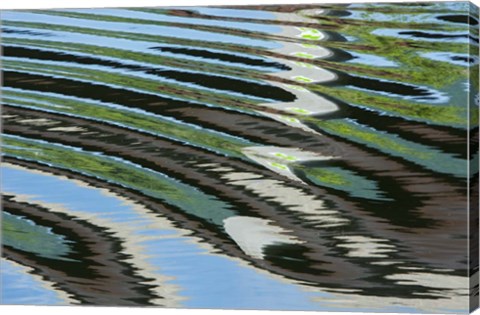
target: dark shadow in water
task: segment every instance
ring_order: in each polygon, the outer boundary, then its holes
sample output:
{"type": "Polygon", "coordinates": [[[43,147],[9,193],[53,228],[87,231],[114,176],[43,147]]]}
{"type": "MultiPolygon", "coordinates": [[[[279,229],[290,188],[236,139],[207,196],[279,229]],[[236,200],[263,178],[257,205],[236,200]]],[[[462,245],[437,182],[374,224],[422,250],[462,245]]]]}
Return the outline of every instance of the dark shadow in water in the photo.
{"type": "Polygon", "coordinates": [[[352,13],[350,11],[342,10],[327,10],[325,15],[329,16],[340,17],[346,17],[351,15],[352,13]]]}
{"type": "Polygon", "coordinates": [[[1,32],[7,34],[12,34],[29,35],[45,37],[55,37],[55,35],[48,33],[37,32],[37,31],[26,30],[10,29],[6,27],[2,27],[1,32]]]}
{"type": "Polygon", "coordinates": [[[125,69],[142,72],[182,82],[193,83],[204,87],[240,93],[245,95],[270,99],[274,101],[285,102],[291,102],[296,99],[295,95],[278,87],[266,84],[243,80],[220,76],[201,73],[193,73],[176,70],[162,69],[160,65],[158,68],[150,67],[145,67],[92,57],[78,56],[71,54],[19,47],[4,46],[4,56],[40,60],[67,62],[90,65],[98,65],[105,66],[117,69],[125,69]]]}
{"type": "Polygon", "coordinates": [[[264,259],[270,261],[273,265],[281,267],[291,271],[302,273],[320,275],[328,275],[332,273],[328,271],[319,269],[318,266],[326,262],[315,260],[313,260],[305,255],[312,251],[308,248],[299,244],[282,244],[267,245],[263,249],[264,259]],[[317,268],[313,266],[317,264],[317,268]]]}
{"type": "Polygon", "coordinates": [[[266,84],[258,83],[230,78],[196,73],[192,74],[192,73],[170,70],[147,70],[146,73],[168,77],[179,81],[197,84],[205,87],[227,91],[237,92],[247,96],[254,96],[280,102],[292,102],[296,99],[295,95],[281,88],[266,84]]]}
{"type": "Polygon", "coordinates": [[[348,61],[354,59],[355,57],[346,51],[342,49],[334,48],[328,48],[328,49],[331,53],[330,55],[319,59],[334,62],[339,62],[339,63],[348,61]]]}
{"type": "Polygon", "coordinates": [[[467,34],[449,34],[435,33],[431,33],[420,31],[403,31],[398,34],[403,35],[407,35],[412,36],[417,38],[434,39],[444,39],[446,40],[451,39],[462,38],[469,39],[474,42],[478,39],[474,37],[467,34]]]}
{"type": "Polygon", "coordinates": [[[455,23],[459,23],[473,25],[478,25],[478,20],[473,17],[468,15],[459,14],[457,15],[444,15],[436,17],[438,19],[444,21],[455,23]]]}
{"type": "Polygon", "coordinates": [[[235,63],[254,66],[266,67],[270,67],[279,70],[286,71],[291,70],[291,68],[281,63],[268,61],[268,60],[250,57],[243,56],[222,52],[216,52],[205,49],[183,48],[164,46],[157,46],[155,47],[151,47],[151,49],[179,54],[218,60],[222,61],[235,63]]]}
{"type": "Polygon", "coordinates": [[[12,71],[3,71],[2,75],[4,80],[4,86],[28,90],[35,90],[41,92],[48,92],[88,99],[92,99],[108,103],[119,103],[127,106],[143,108],[148,105],[151,104],[160,109],[163,105],[178,106],[178,107],[187,106],[191,102],[177,100],[157,95],[146,94],[105,85],[83,82],[69,79],[59,78],[54,78],[47,76],[35,74],[29,74],[12,71]]]}
{"type": "Polygon", "coordinates": [[[377,92],[383,92],[403,96],[409,96],[426,98],[431,97],[433,101],[435,97],[430,90],[422,87],[403,83],[368,77],[359,76],[337,71],[336,74],[339,78],[337,80],[331,83],[324,83],[321,85],[346,86],[351,86],[377,92]]]}
{"type": "Polygon", "coordinates": [[[336,42],[348,42],[349,40],[344,36],[337,32],[329,31],[325,30],[321,30],[321,31],[325,36],[326,38],[323,40],[321,41],[336,42]]]}
{"type": "Polygon", "coordinates": [[[334,81],[324,82],[318,85],[321,86],[344,87],[352,87],[373,92],[387,94],[388,96],[420,101],[444,101],[438,98],[444,96],[436,91],[425,87],[387,80],[385,79],[380,79],[349,74],[345,72],[331,69],[328,70],[335,74],[336,78],[334,81]]]}
{"type": "Polygon", "coordinates": [[[474,64],[479,60],[473,57],[455,56],[451,56],[450,59],[454,61],[459,61],[465,63],[466,65],[470,65],[474,64]]]}

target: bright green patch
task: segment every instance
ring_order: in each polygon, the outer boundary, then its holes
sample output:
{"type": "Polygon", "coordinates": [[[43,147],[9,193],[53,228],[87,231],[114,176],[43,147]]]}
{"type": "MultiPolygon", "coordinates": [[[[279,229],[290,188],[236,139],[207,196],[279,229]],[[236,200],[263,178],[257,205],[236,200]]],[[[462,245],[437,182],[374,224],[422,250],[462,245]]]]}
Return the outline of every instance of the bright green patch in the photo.
{"type": "Polygon", "coordinates": [[[282,153],[274,153],[273,155],[284,160],[291,161],[295,161],[298,159],[294,156],[282,153]]]}
{"type": "Polygon", "coordinates": [[[338,167],[318,167],[312,168],[308,167],[300,167],[300,170],[304,172],[307,178],[315,184],[319,186],[332,188],[337,190],[344,191],[355,197],[377,200],[386,200],[382,192],[378,189],[378,185],[373,181],[348,170],[338,167]]]}
{"type": "Polygon", "coordinates": [[[316,58],[317,56],[307,53],[303,52],[296,52],[291,55],[293,55],[297,57],[303,58],[312,59],[316,58]]]}
{"type": "Polygon", "coordinates": [[[288,170],[288,167],[286,165],[275,162],[270,162],[269,164],[274,167],[284,171],[288,170]]]}
{"type": "Polygon", "coordinates": [[[312,113],[308,110],[296,107],[290,107],[286,109],[288,110],[295,113],[302,115],[308,115],[312,113]]]}
{"type": "Polygon", "coordinates": [[[315,80],[302,76],[294,76],[293,79],[300,82],[309,83],[313,82],[315,80]]]}

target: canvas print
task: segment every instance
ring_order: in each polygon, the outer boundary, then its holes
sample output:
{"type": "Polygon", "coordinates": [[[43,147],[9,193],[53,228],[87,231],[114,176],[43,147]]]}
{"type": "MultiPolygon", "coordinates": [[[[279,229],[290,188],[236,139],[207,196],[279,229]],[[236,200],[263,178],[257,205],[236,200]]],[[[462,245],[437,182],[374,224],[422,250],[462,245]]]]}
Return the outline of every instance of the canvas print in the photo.
{"type": "Polygon", "coordinates": [[[1,12],[2,123],[1,166],[2,214],[1,303],[12,305],[69,305],[233,309],[435,313],[468,313],[478,306],[478,44],[478,8],[469,2],[380,3],[230,6],[226,6],[9,10],[1,12]]]}

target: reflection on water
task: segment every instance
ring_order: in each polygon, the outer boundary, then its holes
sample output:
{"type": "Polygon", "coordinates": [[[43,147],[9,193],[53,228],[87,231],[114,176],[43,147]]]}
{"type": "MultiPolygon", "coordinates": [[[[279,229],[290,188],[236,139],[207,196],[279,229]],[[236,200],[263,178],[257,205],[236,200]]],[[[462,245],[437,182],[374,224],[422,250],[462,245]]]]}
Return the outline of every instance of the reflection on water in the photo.
{"type": "Polygon", "coordinates": [[[476,306],[468,300],[478,292],[477,260],[465,250],[477,244],[465,227],[475,230],[477,211],[466,212],[468,184],[471,196],[478,195],[477,167],[478,103],[478,10],[466,2],[440,3],[213,7],[47,10],[2,12],[2,122],[4,127],[2,176],[3,210],[2,304],[55,304],[124,305],[208,308],[406,312],[465,312],[476,306]]]}

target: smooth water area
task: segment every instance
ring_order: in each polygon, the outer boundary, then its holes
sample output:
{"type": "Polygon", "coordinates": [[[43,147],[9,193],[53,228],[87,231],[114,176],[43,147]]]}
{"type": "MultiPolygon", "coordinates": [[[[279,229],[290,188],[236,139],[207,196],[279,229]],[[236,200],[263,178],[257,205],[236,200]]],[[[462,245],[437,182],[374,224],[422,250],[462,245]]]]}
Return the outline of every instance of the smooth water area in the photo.
{"type": "Polygon", "coordinates": [[[4,289],[2,292],[1,298],[2,304],[11,305],[65,305],[69,302],[61,297],[59,293],[46,286],[44,282],[31,274],[23,267],[3,258],[1,261],[2,274],[1,278],[4,289]]]}

